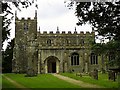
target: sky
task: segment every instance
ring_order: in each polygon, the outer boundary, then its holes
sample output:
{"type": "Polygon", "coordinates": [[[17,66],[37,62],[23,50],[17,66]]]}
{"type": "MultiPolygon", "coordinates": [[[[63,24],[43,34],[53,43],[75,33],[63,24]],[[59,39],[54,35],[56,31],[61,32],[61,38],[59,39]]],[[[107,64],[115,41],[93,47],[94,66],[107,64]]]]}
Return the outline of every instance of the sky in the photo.
{"type": "MultiPolygon", "coordinates": [[[[40,25],[41,31],[41,32],[45,31],[49,32],[50,31],[56,32],[57,28],[58,25],[60,31],[72,31],[72,33],[75,29],[76,26],[78,32],[83,31],[89,31],[91,32],[92,30],[90,26],[90,25],[83,26],[81,27],[76,25],[76,24],[78,21],[78,20],[74,13],[75,13],[75,10],[73,9],[67,9],[69,8],[64,5],[67,5],[63,2],[66,0],[39,0],[37,1],[38,7],[37,13],[38,15],[38,28],[40,25]]],[[[22,9],[22,10],[20,13],[17,9],[17,14],[18,18],[25,17],[27,20],[27,16],[28,17],[34,18],[35,14],[36,7],[35,9],[34,5],[33,5],[31,6],[27,9],[22,9]]]]}
{"type": "MultiPolygon", "coordinates": [[[[40,28],[41,32],[46,31],[49,33],[49,31],[53,31],[55,33],[57,31],[57,27],[59,27],[59,31],[62,32],[62,31],[66,31],[66,34],[69,30],[70,31],[73,33],[75,30],[75,26],[79,34],[81,30],[85,32],[87,31],[91,32],[92,30],[91,26],[87,24],[88,25],[78,26],[76,24],[78,21],[77,17],[75,15],[75,10],[74,6],[73,9],[69,9],[64,2],[66,0],[37,0],[38,8],[38,9],[35,8],[35,4],[34,4],[28,8],[21,9],[21,11],[17,10],[14,6],[12,6],[13,12],[14,14],[16,10],[17,11],[17,15],[20,20],[23,17],[27,19],[29,17],[31,17],[33,19],[35,15],[35,10],[37,10],[37,18],[38,26],[37,24],[38,28],[40,25],[40,28]]],[[[15,37],[15,19],[13,19],[11,26],[11,33],[10,40],[7,41],[9,41],[13,38],[15,37]]],[[[6,46],[5,44],[4,49],[6,46]]],[[[6,45],[6,42],[5,43],[6,45]]]]}

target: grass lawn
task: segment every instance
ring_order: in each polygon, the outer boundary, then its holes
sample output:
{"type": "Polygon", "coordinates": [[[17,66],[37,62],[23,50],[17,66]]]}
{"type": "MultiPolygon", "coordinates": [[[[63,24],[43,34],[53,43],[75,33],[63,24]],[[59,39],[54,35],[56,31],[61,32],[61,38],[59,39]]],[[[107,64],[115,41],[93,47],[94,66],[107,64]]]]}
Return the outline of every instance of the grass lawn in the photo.
{"type": "Polygon", "coordinates": [[[2,74],[0,74],[0,90],[1,90],[2,84],[2,74]]]}
{"type": "Polygon", "coordinates": [[[74,79],[83,81],[89,83],[94,84],[108,88],[117,88],[118,86],[117,80],[116,82],[110,81],[108,79],[108,75],[107,74],[103,74],[99,73],[99,79],[97,80],[94,79],[89,76],[84,76],[82,77],[78,76],[77,77],[75,73],[62,73],[60,74],[68,77],[73,78],[74,78],[74,79]]]}
{"type": "Polygon", "coordinates": [[[6,79],[3,77],[2,78],[2,88],[18,88],[6,79]]]}
{"type": "MultiPolygon", "coordinates": [[[[65,81],[59,79],[50,74],[41,74],[36,77],[23,77],[26,75],[22,74],[3,74],[6,76],[10,78],[20,84],[28,88],[80,88],[80,86],[74,85],[65,81]]],[[[2,79],[3,83],[3,87],[6,88],[15,88],[15,86],[13,85],[8,81],[4,78],[2,79]]]]}

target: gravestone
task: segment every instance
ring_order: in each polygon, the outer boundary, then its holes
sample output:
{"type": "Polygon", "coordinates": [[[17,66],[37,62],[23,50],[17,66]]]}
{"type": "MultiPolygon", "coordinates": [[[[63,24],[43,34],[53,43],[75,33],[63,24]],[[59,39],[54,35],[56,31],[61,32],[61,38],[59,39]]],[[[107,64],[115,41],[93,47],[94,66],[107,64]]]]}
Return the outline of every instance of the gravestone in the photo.
{"type": "Polygon", "coordinates": [[[109,71],[108,72],[108,79],[111,80],[111,73],[113,72],[109,71]]]}
{"type": "Polygon", "coordinates": [[[98,70],[96,69],[94,69],[93,76],[94,79],[98,80],[98,70]]]}
{"type": "Polygon", "coordinates": [[[98,70],[96,69],[95,68],[93,72],[92,70],[89,74],[89,76],[90,76],[95,79],[98,80],[98,70]]]}
{"type": "Polygon", "coordinates": [[[115,76],[115,72],[110,70],[108,73],[108,76],[109,80],[115,81],[116,77],[115,76]]]}

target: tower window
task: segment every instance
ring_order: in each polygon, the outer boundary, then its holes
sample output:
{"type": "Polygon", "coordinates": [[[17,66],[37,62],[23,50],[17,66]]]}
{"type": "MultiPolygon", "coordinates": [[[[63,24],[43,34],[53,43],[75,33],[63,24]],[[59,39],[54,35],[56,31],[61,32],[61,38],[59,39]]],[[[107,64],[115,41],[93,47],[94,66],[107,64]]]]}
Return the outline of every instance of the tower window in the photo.
{"type": "Polygon", "coordinates": [[[70,44],[69,43],[69,40],[67,38],[65,41],[66,45],[70,44]]]}
{"type": "Polygon", "coordinates": [[[91,64],[98,64],[98,56],[93,53],[91,53],[91,57],[90,61],[91,59],[91,64]]]}
{"type": "Polygon", "coordinates": [[[84,40],[82,38],[81,43],[81,45],[84,45],[84,40]]]}
{"type": "Polygon", "coordinates": [[[71,56],[71,65],[79,65],[79,54],[77,53],[73,53],[71,56]]]}
{"type": "Polygon", "coordinates": [[[28,24],[26,23],[24,23],[24,30],[25,32],[28,31],[28,24]]]}
{"type": "Polygon", "coordinates": [[[49,38],[47,41],[47,45],[50,46],[51,46],[51,40],[49,38]]]}

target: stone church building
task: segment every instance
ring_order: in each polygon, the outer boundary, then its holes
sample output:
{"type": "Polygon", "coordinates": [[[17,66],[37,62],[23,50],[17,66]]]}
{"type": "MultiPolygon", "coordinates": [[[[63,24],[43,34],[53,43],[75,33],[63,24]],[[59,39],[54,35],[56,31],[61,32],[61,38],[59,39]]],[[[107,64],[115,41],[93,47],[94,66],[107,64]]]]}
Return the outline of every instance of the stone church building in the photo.
{"type": "Polygon", "coordinates": [[[27,19],[21,18],[23,19],[18,19],[16,14],[15,21],[15,42],[12,65],[12,72],[23,73],[25,73],[31,71],[37,74],[42,73],[51,73],[70,72],[86,72],[86,73],[96,68],[99,70],[105,65],[102,64],[101,57],[102,56],[96,55],[96,54],[92,52],[91,47],[92,43],[95,42],[95,33],[93,32],[89,33],[91,32],[82,33],[84,32],[77,32],[75,28],[75,30],[74,33],[62,31],[60,34],[59,29],[58,27],[55,34],[52,31],[48,33],[45,30],[42,34],[40,31],[37,31],[37,12],[35,12],[35,16],[34,19],[29,18],[27,19]]]}

